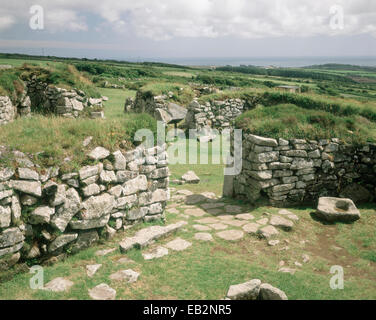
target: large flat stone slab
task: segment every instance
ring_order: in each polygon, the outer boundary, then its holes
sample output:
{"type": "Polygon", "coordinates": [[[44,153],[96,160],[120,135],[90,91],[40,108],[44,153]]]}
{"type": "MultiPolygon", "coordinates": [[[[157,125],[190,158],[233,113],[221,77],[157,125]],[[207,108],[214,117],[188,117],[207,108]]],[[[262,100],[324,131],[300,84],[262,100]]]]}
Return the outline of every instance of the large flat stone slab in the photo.
{"type": "Polygon", "coordinates": [[[183,212],[187,215],[195,217],[201,217],[207,214],[203,209],[197,208],[193,208],[191,209],[187,209],[183,212]]]}
{"type": "Polygon", "coordinates": [[[262,227],[264,228],[258,230],[258,235],[262,238],[268,239],[279,234],[278,230],[273,226],[269,225],[270,226],[262,227]]]}
{"type": "Polygon", "coordinates": [[[163,237],[165,237],[175,232],[184,226],[188,223],[185,221],[180,221],[180,222],[166,226],[154,226],[143,229],[137,232],[134,237],[126,238],[119,243],[120,249],[123,254],[134,248],[143,248],[147,246],[154,241],[163,237]]]}
{"type": "Polygon", "coordinates": [[[177,251],[183,251],[190,247],[192,244],[189,242],[183,239],[179,238],[176,239],[166,244],[166,247],[172,250],[177,251]]]}
{"type": "Polygon", "coordinates": [[[228,241],[237,241],[243,238],[244,236],[244,232],[240,230],[227,230],[217,233],[216,235],[221,238],[228,241]]]}
{"type": "Polygon", "coordinates": [[[221,223],[216,223],[208,225],[213,229],[218,231],[221,230],[225,230],[229,227],[225,224],[221,223]]]}
{"type": "Polygon", "coordinates": [[[246,233],[254,235],[257,234],[258,230],[262,226],[256,223],[250,223],[245,225],[244,224],[243,229],[246,233]]]}
{"type": "Polygon", "coordinates": [[[208,231],[212,230],[209,226],[199,225],[193,225],[193,228],[198,231],[208,231]]]}
{"type": "Polygon", "coordinates": [[[211,234],[207,233],[196,233],[195,235],[195,239],[201,241],[213,241],[213,238],[211,234]]]}
{"type": "Polygon", "coordinates": [[[290,220],[289,220],[277,215],[273,215],[270,220],[270,225],[274,226],[283,230],[288,231],[292,230],[294,223],[290,220]]]}

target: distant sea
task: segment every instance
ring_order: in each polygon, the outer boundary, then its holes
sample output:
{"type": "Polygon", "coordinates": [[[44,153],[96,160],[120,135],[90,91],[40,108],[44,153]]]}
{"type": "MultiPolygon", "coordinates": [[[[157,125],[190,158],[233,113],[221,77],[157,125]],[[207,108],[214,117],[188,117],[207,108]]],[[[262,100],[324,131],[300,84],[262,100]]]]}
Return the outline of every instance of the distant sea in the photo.
{"type": "Polygon", "coordinates": [[[149,59],[145,58],[133,59],[130,60],[139,62],[144,61],[160,62],[167,63],[191,66],[222,66],[229,65],[233,66],[246,65],[251,65],[264,67],[268,66],[285,67],[300,67],[325,64],[330,63],[355,65],[364,66],[376,66],[376,57],[260,57],[248,58],[243,58],[171,58],[149,59]]]}

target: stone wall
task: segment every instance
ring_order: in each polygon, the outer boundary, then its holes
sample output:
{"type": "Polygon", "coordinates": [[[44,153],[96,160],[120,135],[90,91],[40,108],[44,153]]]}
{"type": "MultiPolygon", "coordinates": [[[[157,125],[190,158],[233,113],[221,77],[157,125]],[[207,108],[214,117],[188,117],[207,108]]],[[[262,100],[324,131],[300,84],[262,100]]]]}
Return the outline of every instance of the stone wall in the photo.
{"type": "MultiPolygon", "coordinates": [[[[344,144],[337,139],[314,141],[299,139],[286,140],[282,139],[277,140],[244,133],[243,139],[242,154],[243,160],[241,173],[233,179],[233,189],[227,193],[248,198],[252,203],[264,195],[272,205],[283,207],[293,205],[316,202],[320,196],[332,196],[349,197],[356,202],[371,201],[375,199],[376,185],[376,144],[370,144],[360,147],[356,147],[344,144]]],[[[226,177],[227,183],[231,182],[230,177],[226,177]]]]}
{"type": "Polygon", "coordinates": [[[219,130],[228,129],[232,126],[233,121],[240,115],[244,112],[245,108],[245,101],[238,99],[227,99],[229,100],[221,101],[207,102],[201,105],[196,99],[191,103],[188,108],[188,113],[186,119],[186,125],[188,129],[196,129],[199,131],[210,128],[219,130]]]}
{"type": "Polygon", "coordinates": [[[10,98],[6,96],[0,96],[0,125],[3,125],[13,121],[17,115],[17,111],[10,98]]]}
{"type": "Polygon", "coordinates": [[[174,103],[169,102],[168,99],[172,97],[172,92],[169,96],[165,95],[158,96],[154,96],[149,92],[144,92],[138,91],[135,100],[133,101],[128,98],[125,103],[125,112],[133,111],[139,113],[147,113],[151,115],[157,119],[157,121],[161,121],[167,124],[176,124],[185,119],[187,113],[187,109],[174,103]]]}
{"type": "Polygon", "coordinates": [[[95,99],[87,97],[83,91],[74,89],[68,90],[49,85],[34,79],[28,82],[27,85],[28,94],[31,100],[31,107],[33,111],[36,110],[42,111],[45,113],[50,113],[69,118],[76,118],[88,115],[92,118],[104,118],[102,99],[95,99]]]}
{"type": "MultiPolygon", "coordinates": [[[[117,230],[121,230],[139,221],[150,221],[164,219],[164,211],[169,195],[169,170],[167,166],[166,144],[149,149],[138,148],[129,152],[119,151],[112,153],[101,147],[94,149],[88,156],[88,161],[92,161],[93,165],[83,167],[78,171],[64,174],[57,168],[42,169],[33,163],[32,158],[20,152],[13,152],[18,169],[0,168],[0,265],[4,265],[8,261],[34,259],[46,261],[86,248],[103,236],[112,236],[117,230]]],[[[4,149],[0,152],[9,152],[4,149]]]]}

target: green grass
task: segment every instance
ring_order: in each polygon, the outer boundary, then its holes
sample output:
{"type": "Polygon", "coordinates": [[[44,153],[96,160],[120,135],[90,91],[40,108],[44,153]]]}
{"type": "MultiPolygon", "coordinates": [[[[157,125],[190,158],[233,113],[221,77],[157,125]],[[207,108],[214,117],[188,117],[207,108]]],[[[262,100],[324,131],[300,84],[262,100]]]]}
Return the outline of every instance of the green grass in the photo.
{"type": "MultiPolygon", "coordinates": [[[[102,146],[112,151],[116,151],[123,140],[127,142],[123,148],[132,148],[134,135],[137,130],[145,128],[150,129],[156,132],[156,122],[151,116],[144,114],[128,114],[119,119],[105,120],[79,119],[67,119],[56,117],[33,116],[32,118],[22,118],[5,126],[0,127],[0,141],[12,150],[16,150],[32,154],[40,153],[35,161],[44,167],[47,166],[63,166],[67,171],[78,167],[86,163],[88,149],[98,146],[102,146]],[[84,139],[90,136],[93,137],[92,143],[85,149],[82,145],[84,139]],[[64,162],[64,158],[70,158],[70,162],[64,162]]],[[[9,165],[10,158],[3,156],[0,161],[6,161],[5,165],[9,165]]]]}
{"type": "Polygon", "coordinates": [[[376,124],[362,117],[358,116],[337,117],[330,113],[322,111],[310,110],[303,109],[291,104],[283,104],[270,107],[266,107],[260,106],[243,114],[236,119],[236,126],[253,134],[267,137],[291,139],[294,138],[302,138],[314,140],[336,137],[342,139],[343,141],[357,145],[376,141],[376,124]]]}
{"type": "Polygon", "coordinates": [[[125,102],[127,98],[134,98],[137,92],[130,90],[124,90],[105,88],[100,88],[98,89],[102,96],[107,96],[109,99],[109,101],[105,102],[105,115],[107,119],[120,119],[125,116],[124,112],[124,108],[125,102]]]}

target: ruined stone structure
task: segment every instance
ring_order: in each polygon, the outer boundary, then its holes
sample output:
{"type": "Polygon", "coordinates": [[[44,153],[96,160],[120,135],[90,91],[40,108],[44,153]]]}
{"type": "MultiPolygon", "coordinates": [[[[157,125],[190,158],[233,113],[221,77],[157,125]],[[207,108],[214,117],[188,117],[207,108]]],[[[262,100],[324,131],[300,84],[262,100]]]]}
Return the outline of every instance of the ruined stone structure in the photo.
{"type": "Polygon", "coordinates": [[[83,91],[77,90],[68,90],[48,85],[35,79],[26,83],[24,92],[17,98],[17,101],[13,101],[7,96],[0,96],[0,126],[13,121],[18,117],[30,116],[32,112],[41,112],[45,114],[53,114],[68,118],[89,117],[95,119],[100,118],[104,118],[103,103],[103,98],[96,99],[87,97],[83,91]]]}
{"type": "Polygon", "coordinates": [[[207,102],[202,104],[197,100],[195,100],[189,105],[188,109],[188,113],[186,119],[186,125],[188,129],[196,129],[200,131],[204,129],[216,129],[220,131],[224,129],[229,129],[232,125],[234,120],[245,111],[245,101],[238,99],[227,99],[229,100],[221,101],[207,102]]]}
{"type": "Polygon", "coordinates": [[[77,171],[69,173],[61,173],[59,168],[42,169],[35,165],[30,157],[20,152],[13,152],[19,168],[0,168],[0,260],[9,259],[15,261],[29,259],[47,260],[86,248],[98,240],[101,235],[112,236],[115,232],[139,221],[150,221],[164,219],[164,211],[169,195],[169,171],[167,165],[166,144],[149,149],[138,148],[128,152],[117,151],[112,153],[101,147],[94,149],[88,156],[95,164],[83,167],[77,171]]]}
{"type": "Polygon", "coordinates": [[[253,203],[264,195],[272,205],[281,207],[306,203],[315,203],[320,196],[337,196],[351,198],[354,202],[371,201],[375,199],[376,185],[376,144],[368,144],[360,148],[342,143],[339,139],[331,139],[316,141],[308,141],[303,139],[279,140],[261,137],[250,134],[244,134],[243,138],[242,155],[243,161],[240,175],[234,177],[226,176],[226,195],[245,197],[253,203]]]}
{"type": "Polygon", "coordinates": [[[90,116],[92,118],[104,118],[102,99],[95,99],[87,97],[83,91],[79,90],[68,90],[49,85],[34,79],[28,82],[27,85],[28,94],[30,97],[32,110],[38,110],[44,113],[49,113],[68,118],[75,118],[82,117],[86,115],[90,116]]]}
{"type": "Polygon", "coordinates": [[[140,113],[147,113],[153,116],[159,121],[161,121],[167,124],[175,124],[175,125],[185,119],[187,114],[187,110],[185,108],[174,103],[168,102],[168,97],[164,95],[158,96],[154,96],[148,92],[143,92],[139,91],[134,101],[127,99],[125,105],[125,112],[132,111],[140,113]]]}

